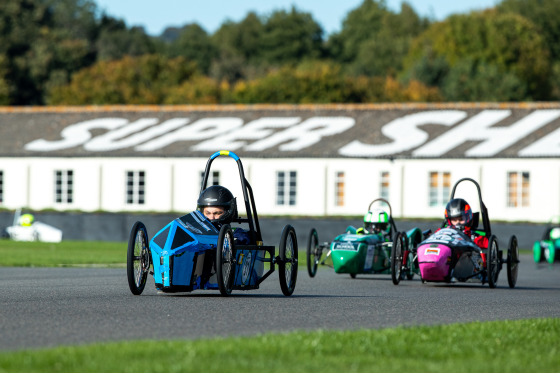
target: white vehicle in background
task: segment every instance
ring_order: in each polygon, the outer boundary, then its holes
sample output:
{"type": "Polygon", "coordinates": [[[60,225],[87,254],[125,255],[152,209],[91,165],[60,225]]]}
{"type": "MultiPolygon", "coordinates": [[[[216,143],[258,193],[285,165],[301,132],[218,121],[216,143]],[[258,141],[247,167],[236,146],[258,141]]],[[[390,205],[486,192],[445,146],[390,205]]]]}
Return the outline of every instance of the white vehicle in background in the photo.
{"type": "Polygon", "coordinates": [[[21,214],[21,209],[17,209],[14,215],[13,225],[5,228],[3,234],[3,236],[16,241],[31,241],[52,242],[56,243],[62,241],[62,230],[59,229],[39,221],[35,221],[34,218],[31,214],[21,214]]]}

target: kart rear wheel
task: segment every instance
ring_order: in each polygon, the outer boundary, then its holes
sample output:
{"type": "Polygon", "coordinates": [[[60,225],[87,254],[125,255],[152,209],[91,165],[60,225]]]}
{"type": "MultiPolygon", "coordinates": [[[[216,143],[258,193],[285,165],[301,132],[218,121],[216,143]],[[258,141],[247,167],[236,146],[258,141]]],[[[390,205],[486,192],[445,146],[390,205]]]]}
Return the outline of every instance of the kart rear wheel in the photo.
{"type": "Polygon", "coordinates": [[[298,248],[295,230],[291,225],[286,225],[283,230],[281,236],[279,248],[279,279],[282,292],[286,296],[290,296],[294,291],[296,285],[298,266],[298,248]]]}
{"type": "Polygon", "coordinates": [[[553,264],[555,259],[555,247],[553,243],[551,242],[546,242],[545,244],[544,255],[545,259],[549,264],[553,264]]]}
{"type": "Polygon", "coordinates": [[[230,295],[232,291],[235,272],[234,242],[233,235],[230,225],[225,224],[221,227],[218,239],[216,257],[216,271],[218,286],[220,292],[222,296],[226,296],[230,295]]]}
{"type": "Polygon", "coordinates": [[[540,241],[536,241],[534,244],[533,249],[533,255],[534,261],[535,263],[539,263],[543,261],[545,257],[544,254],[544,250],[542,246],[540,241]]]}
{"type": "Polygon", "coordinates": [[[392,280],[394,285],[398,285],[401,279],[402,273],[403,254],[404,244],[404,240],[401,232],[396,235],[396,236],[391,249],[391,274],[392,280]]]}
{"type": "Polygon", "coordinates": [[[131,230],[128,243],[127,258],[127,277],[130,291],[135,295],[140,295],[143,291],[145,287],[148,273],[150,268],[151,260],[147,230],[143,222],[137,221],[133,226],[131,230]]]}
{"type": "Polygon", "coordinates": [[[414,266],[413,262],[414,256],[412,252],[413,251],[406,251],[408,252],[407,256],[407,260],[406,275],[407,280],[412,280],[414,276],[414,271],[413,266],[414,266]]]}
{"type": "Polygon", "coordinates": [[[489,239],[489,244],[488,249],[486,269],[487,271],[487,278],[490,288],[494,288],[497,286],[498,272],[498,246],[497,239],[493,234],[489,239]]]}
{"type": "Polygon", "coordinates": [[[316,275],[318,264],[320,260],[319,246],[318,241],[318,235],[316,229],[312,228],[309,235],[307,246],[307,267],[308,273],[310,277],[314,277],[316,275]]]}
{"type": "Polygon", "coordinates": [[[508,247],[507,260],[507,271],[508,283],[510,288],[514,288],[516,284],[518,274],[519,260],[519,253],[517,237],[514,234],[510,239],[508,247]]]}

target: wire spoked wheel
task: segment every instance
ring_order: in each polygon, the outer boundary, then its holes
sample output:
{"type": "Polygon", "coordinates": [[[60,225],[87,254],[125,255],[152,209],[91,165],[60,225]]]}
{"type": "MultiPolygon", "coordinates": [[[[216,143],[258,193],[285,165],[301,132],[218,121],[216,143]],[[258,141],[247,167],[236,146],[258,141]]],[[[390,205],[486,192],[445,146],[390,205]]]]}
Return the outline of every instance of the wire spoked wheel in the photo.
{"type": "Polygon", "coordinates": [[[314,277],[316,275],[318,266],[320,259],[318,236],[316,229],[312,228],[309,235],[307,247],[307,267],[308,273],[310,277],[314,277]]]}
{"type": "Polygon", "coordinates": [[[507,260],[507,272],[508,282],[510,289],[515,287],[518,275],[519,261],[519,253],[517,237],[514,234],[510,239],[508,247],[507,260]]]}
{"type": "Polygon", "coordinates": [[[291,225],[286,225],[283,230],[281,236],[279,248],[279,279],[282,292],[286,296],[292,295],[296,285],[298,266],[298,248],[295,230],[291,225]]]}
{"type": "Polygon", "coordinates": [[[401,279],[402,273],[403,256],[404,242],[403,234],[399,232],[396,236],[391,249],[391,274],[392,280],[394,285],[398,285],[401,279]]]}
{"type": "Polygon", "coordinates": [[[490,288],[495,288],[497,285],[499,260],[498,257],[498,245],[496,237],[492,235],[489,240],[488,252],[487,257],[487,268],[486,266],[488,282],[490,288]]]}
{"type": "Polygon", "coordinates": [[[135,295],[139,295],[144,291],[151,262],[147,230],[145,226],[142,222],[138,221],[133,226],[129,237],[127,255],[127,277],[130,291],[135,295]]]}
{"type": "Polygon", "coordinates": [[[215,264],[216,264],[216,271],[218,286],[221,295],[226,296],[231,295],[233,287],[233,283],[235,272],[235,262],[233,242],[233,234],[230,225],[225,224],[221,227],[218,239],[215,264]]]}

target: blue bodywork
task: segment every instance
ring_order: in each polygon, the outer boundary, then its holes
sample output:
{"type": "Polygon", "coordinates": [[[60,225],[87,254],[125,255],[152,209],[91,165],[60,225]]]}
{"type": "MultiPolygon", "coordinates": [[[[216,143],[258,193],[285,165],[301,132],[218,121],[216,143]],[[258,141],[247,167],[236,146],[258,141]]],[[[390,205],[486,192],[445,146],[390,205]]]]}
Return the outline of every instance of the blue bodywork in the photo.
{"type": "MultiPolygon", "coordinates": [[[[156,288],[166,292],[190,291],[200,289],[218,289],[217,280],[215,274],[215,257],[219,232],[198,210],[175,219],[160,230],[150,241],[150,247],[156,288]]],[[[256,288],[264,270],[265,250],[247,249],[240,245],[235,251],[236,264],[235,271],[234,286],[241,289],[245,287],[256,288]]]]}

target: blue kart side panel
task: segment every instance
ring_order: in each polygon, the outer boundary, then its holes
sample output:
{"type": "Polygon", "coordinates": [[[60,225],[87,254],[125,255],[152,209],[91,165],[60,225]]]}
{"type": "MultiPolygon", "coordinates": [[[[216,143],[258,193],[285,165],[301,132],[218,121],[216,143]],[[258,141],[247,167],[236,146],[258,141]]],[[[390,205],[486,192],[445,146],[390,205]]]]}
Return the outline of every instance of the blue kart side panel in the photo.
{"type": "Polygon", "coordinates": [[[154,236],[150,242],[151,253],[154,270],[154,283],[165,289],[174,287],[195,289],[204,288],[216,289],[218,284],[212,284],[207,280],[201,279],[206,255],[208,251],[215,251],[218,235],[218,231],[205,218],[200,212],[196,211],[171,221],[154,236]]]}

